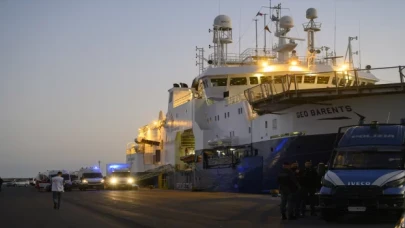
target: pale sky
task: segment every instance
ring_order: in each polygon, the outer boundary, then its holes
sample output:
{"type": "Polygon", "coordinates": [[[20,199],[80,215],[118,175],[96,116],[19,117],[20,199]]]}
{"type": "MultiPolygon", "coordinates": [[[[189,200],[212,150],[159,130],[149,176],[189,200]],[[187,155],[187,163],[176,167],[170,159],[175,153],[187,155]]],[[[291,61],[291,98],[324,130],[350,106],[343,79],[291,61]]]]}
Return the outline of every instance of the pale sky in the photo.
{"type": "MultiPolygon", "coordinates": [[[[157,118],[160,110],[167,111],[167,91],[173,83],[184,82],[190,85],[199,70],[195,65],[195,46],[204,47],[207,53],[212,40],[212,34],[207,33],[218,13],[229,15],[233,21],[234,45],[229,47],[229,52],[238,53],[238,36],[243,34],[241,49],[255,46],[254,18],[261,6],[270,4],[268,0],[221,0],[220,5],[218,0],[117,0],[113,1],[101,0],[72,1],[60,0],[1,0],[0,8],[0,177],[29,177],[48,169],[58,169],[75,170],[83,166],[95,165],[101,160],[103,170],[107,162],[125,162],[125,146],[136,137],[138,128],[157,118]]],[[[374,67],[405,65],[403,40],[405,16],[405,0],[336,0],[337,35],[336,50],[338,55],[345,55],[348,36],[358,36],[360,31],[361,56],[363,67],[368,63],[374,67]]],[[[301,24],[307,21],[304,14],[308,7],[318,8],[318,22],[322,22],[322,31],[316,34],[316,43],[318,47],[325,45],[333,48],[335,0],[273,0],[273,5],[280,2],[289,10],[282,10],[283,15],[293,16],[296,25],[289,36],[307,38],[301,24]]],[[[259,20],[259,47],[263,45],[263,20],[259,20]]],[[[398,75],[394,70],[392,75],[382,75],[386,81],[397,81],[398,75]]],[[[299,55],[305,55],[305,42],[301,42],[297,50],[299,55]]],[[[353,41],[353,51],[358,50],[359,42],[353,41]]]]}

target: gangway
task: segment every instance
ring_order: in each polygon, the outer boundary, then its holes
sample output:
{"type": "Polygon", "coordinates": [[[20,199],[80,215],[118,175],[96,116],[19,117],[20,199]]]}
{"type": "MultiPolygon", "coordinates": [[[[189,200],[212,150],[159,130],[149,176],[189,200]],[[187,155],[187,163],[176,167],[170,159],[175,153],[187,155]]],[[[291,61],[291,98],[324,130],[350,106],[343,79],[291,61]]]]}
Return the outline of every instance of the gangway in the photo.
{"type": "Polygon", "coordinates": [[[161,175],[159,174],[164,174],[173,172],[175,171],[174,167],[170,164],[166,165],[160,166],[159,167],[152,169],[146,171],[136,175],[136,180],[137,182],[154,177],[161,175]]]}

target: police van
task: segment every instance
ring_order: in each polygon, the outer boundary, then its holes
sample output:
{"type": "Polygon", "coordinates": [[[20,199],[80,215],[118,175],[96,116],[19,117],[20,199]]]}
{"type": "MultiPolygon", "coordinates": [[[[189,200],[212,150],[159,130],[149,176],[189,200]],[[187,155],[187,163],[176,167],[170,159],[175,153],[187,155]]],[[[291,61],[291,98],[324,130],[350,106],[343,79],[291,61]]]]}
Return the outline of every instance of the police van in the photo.
{"type": "Polygon", "coordinates": [[[104,188],[104,181],[103,176],[101,170],[97,167],[87,167],[85,168],[81,168],[78,172],[78,178],[80,181],[78,186],[79,190],[84,191],[88,189],[103,190],[104,188]]]}
{"type": "Polygon", "coordinates": [[[335,148],[329,161],[328,168],[322,180],[322,187],[319,194],[319,198],[322,216],[326,221],[336,219],[337,215],[348,213],[362,213],[379,210],[390,210],[400,213],[404,210],[405,172],[404,160],[405,156],[405,149],[404,145],[405,135],[405,120],[403,119],[400,124],[380,124],[374,120],[371,124],[365,124],[353,126],[348,126],[339,128],[338,137],[335,144],[335,148]]]}

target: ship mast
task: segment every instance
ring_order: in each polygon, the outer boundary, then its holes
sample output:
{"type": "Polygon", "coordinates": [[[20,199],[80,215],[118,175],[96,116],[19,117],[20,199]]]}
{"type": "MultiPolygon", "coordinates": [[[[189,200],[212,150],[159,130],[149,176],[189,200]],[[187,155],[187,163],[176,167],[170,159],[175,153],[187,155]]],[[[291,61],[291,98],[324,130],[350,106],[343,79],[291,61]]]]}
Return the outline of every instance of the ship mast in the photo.
{"type": "Polygon", "coordinates": [[[306,31],[307,33],[307,59],[308,69],[312,69],[314,67],[315,63],[316,54],[320,54],[320,50],[315,50],[315,32],[316,32],[320,31],[321,25],[321,23],[314,22],[314,19],[318,18],[317,17],[317,12],[315,8],[308,8],[306,12],[306,18],[310,20],[308,23],[304,23],[303,25],[305,33],[306,31]]]}

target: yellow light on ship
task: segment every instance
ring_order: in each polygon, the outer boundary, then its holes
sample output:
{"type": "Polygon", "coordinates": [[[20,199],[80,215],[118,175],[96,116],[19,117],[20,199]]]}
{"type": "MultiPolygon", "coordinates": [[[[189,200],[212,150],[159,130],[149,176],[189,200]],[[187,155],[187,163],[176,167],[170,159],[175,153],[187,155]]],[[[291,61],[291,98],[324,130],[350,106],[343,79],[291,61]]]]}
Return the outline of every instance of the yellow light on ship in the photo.
{"type": "Polygon", "coordinates": [[[295,66],[299,63],[295,60],[293,60],[289,63],[293,66],[295,66]]]}
{"type": "Polygon", "coordinates": [[[252,76],[259,77],[264,76],[262,75],[264,74],[257,73],[252,76]]]}
{"type": "Polygon", "coordinates": [[[290,66],[289,69],[289,71],[303,71],[303,69],[301,67],[297,66],[290,66]]]}
{"type": "Polygon", "coordinates": [[[344,64],[337,70],[342,71],[346,71],[348,69],[348,65],[346,64],[344,64]]]}
{"type": "Polygon", "coordinates": [[[130,184],[134,183],[134,179],[132,178],[130,178],[126,181],[130,184]]]}
{"type": "Polygon", "coordinates": [[[268,62],[267,61],[263,61],[262,64],[263,67],[267,67],[268,66],[268,62]]]}
{"type": "Polygon", "coordinates": [[[263,72],[271,72],[275,70],[275,67],[273,66],[266,66],[265,68],[264,66],[263,72]]]}

